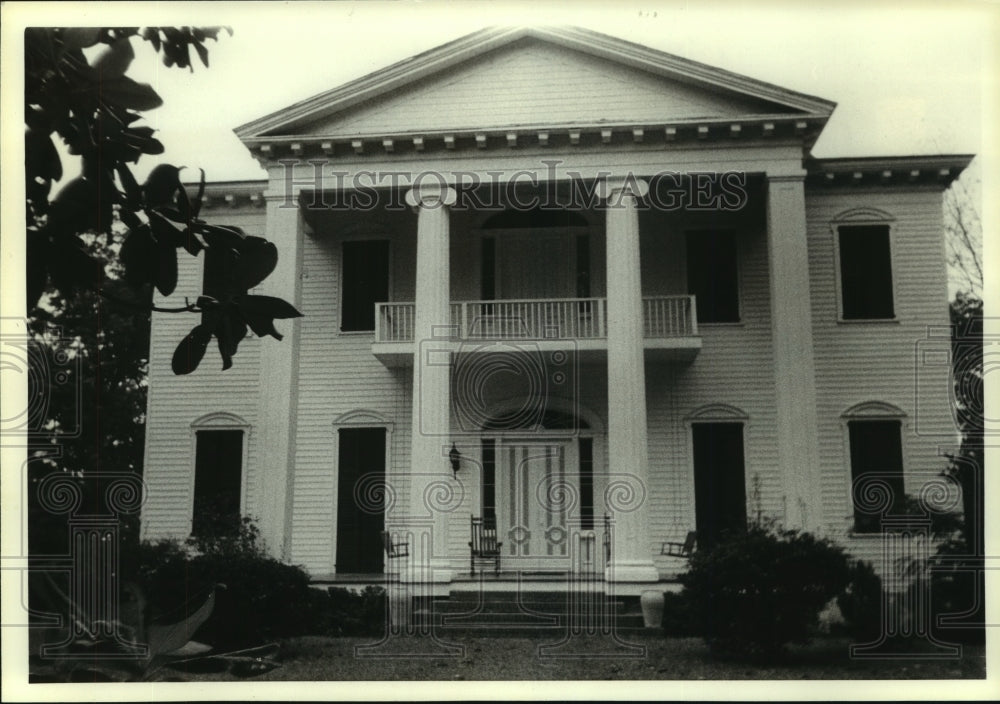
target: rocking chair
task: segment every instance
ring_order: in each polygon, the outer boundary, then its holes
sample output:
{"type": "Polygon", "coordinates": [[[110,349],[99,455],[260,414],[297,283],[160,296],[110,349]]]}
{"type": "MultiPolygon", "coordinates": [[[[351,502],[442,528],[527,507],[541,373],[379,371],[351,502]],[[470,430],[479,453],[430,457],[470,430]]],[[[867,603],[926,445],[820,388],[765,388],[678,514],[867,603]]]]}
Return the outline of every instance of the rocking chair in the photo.
{"type": "Polygon", "coordinates": [[[493,562],[495,574],[499,576],[502,542],[497,542],[497,532],[495,518],[488,518],[471,516],[470,564],[471,574],[475,576],[475,568],[476,562],[493,562]]]}
{"type": "Polygon", "coordinates": [[[697,538],[696,531],[689,531],[683,543],[677,542],[663,542],[661,548],[661,555],[665,555],[686,558],[690,558],[696,548],[697,538]]]}

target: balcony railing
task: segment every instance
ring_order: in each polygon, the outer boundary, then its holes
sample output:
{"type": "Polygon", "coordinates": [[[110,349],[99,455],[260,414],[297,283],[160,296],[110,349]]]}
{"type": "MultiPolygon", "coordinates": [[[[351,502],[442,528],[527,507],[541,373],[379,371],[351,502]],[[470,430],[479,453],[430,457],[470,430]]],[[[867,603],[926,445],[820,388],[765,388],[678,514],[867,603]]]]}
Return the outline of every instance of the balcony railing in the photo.
{"type": "MultiPolygon", "coordinates": [[[[607,338],[606,298],[572,298],[568,299],[466,301],[451,304],[451,321],[460,339],[479,340],[540,340],[555,339],[598,340],[607,338]]],[[[643,330],[645,338],[652,339],[697,336],[697,318],[694,295],[649,297],[643,298],[643,330]]],[[[414,335],[414,304],[410,302],[395,303],[376,303],[376,343],[412,342],[414,335]]]]}

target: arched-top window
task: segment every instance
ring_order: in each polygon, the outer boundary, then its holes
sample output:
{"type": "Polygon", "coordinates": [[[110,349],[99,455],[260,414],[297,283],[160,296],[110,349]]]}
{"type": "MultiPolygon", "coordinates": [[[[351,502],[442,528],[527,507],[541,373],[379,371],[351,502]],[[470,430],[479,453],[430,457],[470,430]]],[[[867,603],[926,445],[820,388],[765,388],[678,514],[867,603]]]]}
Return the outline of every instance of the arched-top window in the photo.
{"type": "Polygon", "coordinates": [[[192,515],[192,534],[196,536],[216,535],[234,531],[238,528],[243,511],[244,491],[244,466],[246,462],[247,436],[250,426],[242,417],[227,412],[213,412],[200,417],[191,424],[194,435],[194,469],[192,515]]]}
{"type": "Polygon", "coordinates": [[[748,416],[743,410],[731,405],[720,403],[715,403],[701,406],[686,417],[689,422],[723,422],[732,421],[736,422],[748,420],[748,416]]]}
{"type": "Polygon", "coordinates": [[[891,320],[895,318],[893,265],[891,231],[894,218],[888,213],[878,209],[865,207],[852,209],[839,214],[832,222],[839,269],[839,304],[841,320],[891,320]]]}
{"type": "Polygon", "coordinates": [[[894,513],[905,499],[904,476],[904,457],[902,439],[902,425],[907,413],[893,404],[881,401],[867,401],[854,405],[841,414],[846,423],[851,482],[851,496],[854,518],[854,532],[859,533],[881,533],[882,520],[887,513],[894,513]]]}

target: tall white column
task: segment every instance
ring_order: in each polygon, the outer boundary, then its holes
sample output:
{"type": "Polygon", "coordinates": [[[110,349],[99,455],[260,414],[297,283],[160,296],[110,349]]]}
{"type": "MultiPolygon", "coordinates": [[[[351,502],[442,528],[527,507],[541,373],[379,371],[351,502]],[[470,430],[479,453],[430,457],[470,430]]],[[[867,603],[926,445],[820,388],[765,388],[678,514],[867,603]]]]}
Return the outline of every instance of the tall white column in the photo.
{"type": "MultiPolygon", "coordinates": [[[[298,379],[299,318],[277,321],[276,326],[283,335],[282,341],[267,336],[261,339],[260,380],[257,425],[249,431],[257,434],[257,492],[255,512],[258,516],[260,530],[270,553],[280,557],[288,558],[290,534],[287,528],[291,515],[287,506],[293,481],[298,379]]],[[[276,268],[260,286],[262,293],[282,298],[301,310],[300,262],[303,233],[299,209],[295,201],[290,202],[284,193],[267,194],[267,238],[276,245],[279,254],[276,268]]]]}
{"type": "Polygon", "coordinates": [[[772,333],[775,377],[778,457],[785,495],[785,523],[787,527],[814,530],[822,525],[818,450],[815,372],[812,332],[809,267],[806,230],[804,175],[769,177],[767,211],[772,333]]]}
{"type": "Polygon", "coordinates": [[[626,180],[607,180],[602,184],[601,195],[607,200],[606,223],[608,418],[609,472],[606,503],[613,517],[613,533],[612,562],[606,577],[614,581],[635,582],[658,581],[658,573],[652,561],[649,531],[649,476],[643,330],[639,226],[635,200],[648,194],[648,183],[631,178],[626,180]]]}
{"type": "Polygon", "coordinates": [[[415,297],[410,496],[410,568],[402,578],[412,581],[447,582],[451,579],[447,549],[448,503],[454,483],[447,454],[450,448],[450,398],[451,344],[449,241],[449,206],[455,204],[456,194],[452,189],[437,186],[414,189],[407,193],[406,202],[418,210],[415,297]]]}

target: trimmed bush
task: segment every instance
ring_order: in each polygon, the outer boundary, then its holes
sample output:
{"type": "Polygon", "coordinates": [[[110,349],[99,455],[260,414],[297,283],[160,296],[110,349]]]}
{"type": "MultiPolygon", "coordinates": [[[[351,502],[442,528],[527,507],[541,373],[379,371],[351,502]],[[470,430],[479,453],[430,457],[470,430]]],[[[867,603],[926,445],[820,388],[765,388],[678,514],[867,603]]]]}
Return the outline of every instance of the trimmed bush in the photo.
{"type": "Polygon", "coordinates": [[[697,551],[691,558],[688,572],[680,576],[684,588],[683,597],[691,604],[693,616],[714,654],[751,658],[768,658],[781,654],[787,644],[806,642],[816,627],[818,614],[828,602],[845,588],[849,578],[848,559],[843,549],[829,541],[804,532],[777,530],[753,524],[742,534],[730,534],[709,549],[697,551]]]}
{"type": "Polygon", "coordinates": [[[285,564],[268,556],[260,543],[258,531],[249,518],[244,520],[237,531],[204,539],[190,539],[186,546],[172,540],[141,544],[123,563],[123,572],[137,583],[146,596],[148,620],[169,620],[185,604],[216,587],[216,603],[212,614],[197,632],[196,639],[220,648],[251,646],[294,635],[324,633],[330,626],[328,599],[324,592],[311,588],[309,574],[302,568],[285,564]]]}
{"type": "Polygon", "coordinates": [[[689,598],[685,593],[668,592],[664,593],[664,607],[662,625],[665,635],[676,637],[694,637],[703,635],[699,622],[689,598]]]}
{"type": "Polygon", "coordinates": [[[849,568],[849,580],[846,590],[837,597],[837,604],[844,619],[844,630],[857,643],[869,643],[877,639],[882,631],[883,607],[883,588],[881,579],[870,562],[858,560],[849,568]]]}
{"type": "Polygon", "coordinates": [[[379,635],[384,633],[386,618],[386,593],[379,587],[366,587],[361,593],[335,588],[324,590],[311,587],[309,574],[300,567],[288,565],[267,555],[261,543],[258,530],[251,519],[243,519],[239,528],[189,540],[183,544],[177,541],[144,542],[123,551],[122,570],[127,579],[136,583],[146,597],[146,620],[172,622],[183,616],[183,610],[216,588],[216,603],[212,614],[195,634],[195,639],[223,649],[255,646],[278,639],[303,635],[379,635]]]}

